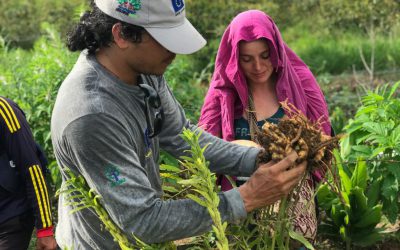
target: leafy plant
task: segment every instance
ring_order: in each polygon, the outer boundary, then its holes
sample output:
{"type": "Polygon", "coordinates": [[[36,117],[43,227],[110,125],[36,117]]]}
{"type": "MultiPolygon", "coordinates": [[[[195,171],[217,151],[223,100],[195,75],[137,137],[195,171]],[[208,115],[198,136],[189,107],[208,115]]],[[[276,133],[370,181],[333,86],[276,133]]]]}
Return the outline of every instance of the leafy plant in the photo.
{"type": "Polygon", "coordinates": [[[130,239],[126,235],[112,220],[101,204],[102,197],[93,189],[90,189],[83,176],[79,175],[75,175],[72,171],[65,169],[64,170],[69,177],[61,188],[57,191],[57,195],[63,194],[65,199],[69,201],[66,205],[74,207],[71,214],[84,209],[92,209],[96,213],[98,217],[105,226],[105,229],[111,234],[122,250],[131,250],[135,249],[147,250],[170,249],[177,249],[172,243],[155,244],[149,245],[134,236],[136,243],[132,243],[130,239]]]}
{"type": "Polygon", "coordinates": [[[400,194],[400,170],[399,166],[400,160],[400,100],[397,96],[397,92],[400,82],[398,82],[391,87],[388,84],[378,88],[374,91],[368,91],[367,95],[362,98],[362,105],[358,110],[354,119],[350,121],[345,130],[348,134],[341,143],[341,152],[345,159],[352,161],[356,161],[359,156],[368,159],[368,170],[371,178],[371,182],[375,182],[381,179],[383,180],[382,186],[380,190],[380,198],[383,202],[383,211],[393,224],[398,217],[400,202],[399,198],[400,194]]]}
{"type": "Polygon", "coordinates": [[[317,193],[317,197],[319,202],[319,206],[325,211],[327,216],[318,229],[321,234],[336,240],[343,240],[346,245],[346,249],[350,249],[354,246],[369,246],[382,239],[382,235],[383,228],[377,228],[377,224],[382,220],[382,206],[379,202],[378,193],[381,181],[377,179],[368,186],[368,179],[367,166],[366,162],[359,159],[353,172],[349,174],[349,169],[343,164],[338,151],[335,149],[334,154],[337,168],[332,169],[330,180],[319,187],[317,193]]]}
{"type": "Polygon", "coordinates": [[[189,150],[190,156],[182,156],[181,164],[190,172],[190,178],[185,180],[180,180],[179,183],[185,186],[189,186],[193,192],[197,194],[197,195],[190,193],[186,196],[200,205],[206,207],[214,223],[212,227],[217,239],[216,244],[219,250],[229,250],[228,240],[225,234],[225,231],[227,226],[227,222],[222,223],[221,216],[219,212],[218,207],[220,200],[217,192],[216,181],[216,177],[214,173],[211,173],[208,166],[209,164],[204,157],[204,152],[207,146],[201,148],[199,144],[199,139],[201,135],[201,132],[193,132],[187,129],[184,129],[182,135],[183,139],[190,145],[191,149],[189,150]]]}

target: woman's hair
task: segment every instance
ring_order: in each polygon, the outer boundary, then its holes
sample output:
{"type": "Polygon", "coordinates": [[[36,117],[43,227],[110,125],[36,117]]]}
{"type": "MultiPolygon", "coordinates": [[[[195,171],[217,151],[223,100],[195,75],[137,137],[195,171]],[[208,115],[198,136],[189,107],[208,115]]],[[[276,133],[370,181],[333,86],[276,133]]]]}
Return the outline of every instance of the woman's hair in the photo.
{"type": "Polygon", "coordinates": [[[67,46],[70,51],[80,51],[87,49],[90,54],[94,53],[98,49],[105,46],[109,46],[113,39],[111,31],[114,24],[119,23],[121,24],[121,36],[126,39],[136,43],[141,43],[141,36],[144,31],[143,27],[132,25],[111,17],[102,12],[99,8],[92,3],[92,11],[86,11],[81,17],[79,22],[67,35],[67,46]]]}

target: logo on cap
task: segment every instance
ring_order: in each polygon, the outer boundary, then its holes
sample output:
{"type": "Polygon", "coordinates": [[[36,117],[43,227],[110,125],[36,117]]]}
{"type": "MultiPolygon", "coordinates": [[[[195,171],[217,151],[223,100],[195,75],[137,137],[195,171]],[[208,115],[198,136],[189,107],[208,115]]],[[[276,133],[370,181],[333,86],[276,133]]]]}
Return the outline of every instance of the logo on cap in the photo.
{"type": "Polygon", "coordinates": [[[130,16],[135,16],[137,11],[141,9],[141,0],[117,0],[119,4],[115,11],[117,11],[125,15],[130,16]]]}
{"type": "Polygon", "coordinates": [[[179,15],[184,9],[184,1],[182,0],[172,0],[172,4],[175,12],[175,15],[179,15]]]}

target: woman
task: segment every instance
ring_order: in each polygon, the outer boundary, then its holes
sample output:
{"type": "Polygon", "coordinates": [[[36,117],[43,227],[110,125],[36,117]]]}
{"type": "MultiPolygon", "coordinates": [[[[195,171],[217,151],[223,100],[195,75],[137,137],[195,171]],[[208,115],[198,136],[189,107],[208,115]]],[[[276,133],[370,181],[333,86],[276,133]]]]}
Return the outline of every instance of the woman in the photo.
{"type": "MultiPolygon", "coordinates": [[[[313,122],[320,122],[323,133],[331,135],[331,127],[327,107],[324,97],[313,75],[305,63],[285,44],[277,27],[271,18],[261,11],[251,9],[236,16],[224,32],[217,55],[213,77],[202,110],[199,125],[207,131],[228,141],[243,139],[258,141],[254,133],[267,121],[276,123],[286,115],[279,103],[286,100],[292,104],[313,122]]],[[[315,209],[308,209],[309,201],[312,201],[315,184],[323,178],[323,171],[315,171],[301,187],[300,194],[301,199],[294,211],[296,215],[293,222],[295,229],[309,239],[313,239],[316,234],[316,220],[315,209]]],[[[223,190],[232,188],[227,178],[222,178],[220,182],[223,190]]],[[[240,177],[236,178],[238,186],[246,179],[240,177]]]]}

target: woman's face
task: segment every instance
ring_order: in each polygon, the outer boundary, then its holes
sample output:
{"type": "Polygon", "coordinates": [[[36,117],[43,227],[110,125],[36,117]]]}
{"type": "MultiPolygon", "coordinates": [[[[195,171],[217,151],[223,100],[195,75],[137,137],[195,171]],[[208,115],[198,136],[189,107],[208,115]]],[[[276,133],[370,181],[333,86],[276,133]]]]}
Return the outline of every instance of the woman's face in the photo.
{"type": "Polygon", "coordinates": [[[270,60],[270,53],[268,45],[265,39],[257,39],[259,40],[249,41],[250,42],[242,41],[239,44],[239,63],[242,70],[249,84],[258,84],[267,83],[271,76],[273,72],[273,68],[272,64],[270,60]]]}

